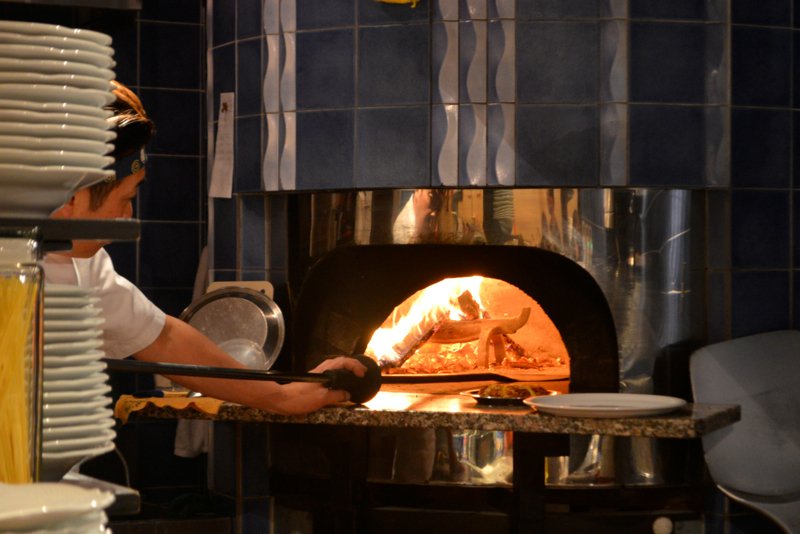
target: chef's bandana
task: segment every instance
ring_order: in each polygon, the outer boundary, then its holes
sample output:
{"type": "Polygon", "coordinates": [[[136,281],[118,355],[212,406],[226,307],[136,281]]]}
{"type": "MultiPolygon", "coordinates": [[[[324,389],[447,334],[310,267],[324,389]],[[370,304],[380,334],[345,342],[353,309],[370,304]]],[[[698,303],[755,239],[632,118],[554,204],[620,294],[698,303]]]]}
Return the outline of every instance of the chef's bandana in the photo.
{"type": "Polygon", "coordinates": [[[139,152],[135,152],[116,161],[113,167],[117,179],[122,179],[139,171],[144,168],[147,160],[146,150],[142,147],[139,152]]]}

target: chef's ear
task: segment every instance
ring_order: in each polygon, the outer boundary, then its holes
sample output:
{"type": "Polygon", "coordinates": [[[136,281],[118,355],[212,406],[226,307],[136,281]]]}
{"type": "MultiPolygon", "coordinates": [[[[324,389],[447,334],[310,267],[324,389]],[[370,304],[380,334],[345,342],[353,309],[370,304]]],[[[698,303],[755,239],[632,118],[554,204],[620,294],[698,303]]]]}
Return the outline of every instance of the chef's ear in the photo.
{"type": "Polygon", "coordinates": [[[51,218],[68,218],[72,217],[74,211],[75,201],[75,195],[72,195],[66,203],[56,210],[51,214],[51,218]]]}

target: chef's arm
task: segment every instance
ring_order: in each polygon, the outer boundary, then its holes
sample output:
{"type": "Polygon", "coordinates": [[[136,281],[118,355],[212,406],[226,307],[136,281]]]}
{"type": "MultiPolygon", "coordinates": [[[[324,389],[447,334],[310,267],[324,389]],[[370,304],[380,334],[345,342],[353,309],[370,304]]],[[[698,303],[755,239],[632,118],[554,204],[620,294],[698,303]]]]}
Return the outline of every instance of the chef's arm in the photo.
{"type": "MultiPolygon", "coordinates": [[[[304,414],[330,404],[347,400],[348,394],[341,390],[331,390],[318,383],[298,383],[281,384],[267,381],[179,376],[169,376],[170,379],[192,390],[201,392],[205,395],[281,414],[304,414]]],[[[136,359],[145,361],[225,367],[247,368],[226,353],[207,337],[190,325],[174,317],[167,316],[164,327],[154,342],[134,355],[136,359]]],[[[338,357],[326,360],[311,371],[318,372],[338,368],[345,368],[362,377],[367,369],[354,358],[338,357]]]]}

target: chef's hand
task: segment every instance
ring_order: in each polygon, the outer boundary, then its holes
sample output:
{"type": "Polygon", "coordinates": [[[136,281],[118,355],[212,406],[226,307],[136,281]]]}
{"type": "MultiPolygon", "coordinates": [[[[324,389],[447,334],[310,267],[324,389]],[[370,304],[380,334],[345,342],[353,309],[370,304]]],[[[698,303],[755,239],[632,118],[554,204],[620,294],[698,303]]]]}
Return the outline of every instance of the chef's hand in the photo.
{"type": "MultiPolygon", "coordinates": [[[[311,372],[320,373],[336,369],[344,369],[352,373],[359,378],[363,378],[367,370],[365,366],[355,358],[344,356],[327,359],[312,369],[311,372]]],[[[328,395],[328,403],[345,402],[350,400],[350,393],[343,389],[329,389],[330,395],[328,395]]]]}

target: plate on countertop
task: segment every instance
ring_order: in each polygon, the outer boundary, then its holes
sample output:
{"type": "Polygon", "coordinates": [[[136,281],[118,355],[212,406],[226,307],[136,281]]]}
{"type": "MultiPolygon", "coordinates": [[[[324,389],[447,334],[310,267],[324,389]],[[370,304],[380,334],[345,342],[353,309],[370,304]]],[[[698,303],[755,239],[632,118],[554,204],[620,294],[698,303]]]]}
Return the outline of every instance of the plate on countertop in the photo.
{"type": "Polygon", "coordinates": [[[83,488],[72,484],[60,483],[40,483],[31,484],[0,484],[0,531],[25,530],[41,528],[47,524],[103,509],[110,505],[115,500],[112,493],[96,489],[83,488]]]}
{"type": "Polygon", "coordinates": [[[524,406],[524,400],[535,395],[550,396],[559,394],[553,390],[547,389],[536,384],[496,384],[468,390],[459,394],[470,397],[476,400],[477,404],[481,405],[502,406],[524,406]]]}
{"type": "Polygon", "coordinates": [[[646,394],[624,393],[573,393],[550,397],[534,397],[525,399],[524,403],[535,408],[540,412],[554,415],[578,417],[611,418],[656,415],[672,412],[685,405],[686,401],[676,397],[646,394]]]}

